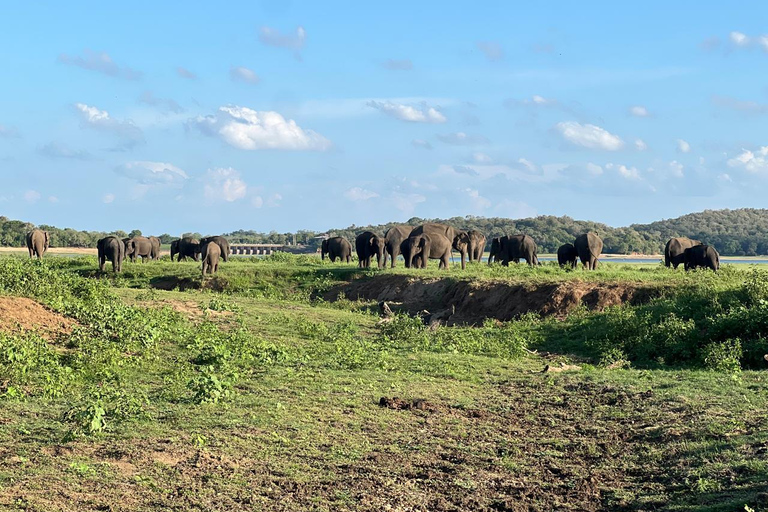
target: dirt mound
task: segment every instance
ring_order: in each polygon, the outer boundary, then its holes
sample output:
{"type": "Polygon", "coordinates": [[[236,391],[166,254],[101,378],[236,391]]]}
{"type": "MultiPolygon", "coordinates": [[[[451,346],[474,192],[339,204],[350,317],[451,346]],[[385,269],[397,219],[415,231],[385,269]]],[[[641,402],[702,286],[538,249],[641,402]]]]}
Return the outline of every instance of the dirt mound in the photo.
{"type": "Polygon", "coordinates": [[[0,331],[9,332],[36,331],[46,338],[51,339],[61,334],[68,334],[77,325],[75,321],[51,311],[31,299],[19,297],[0,297],[0,331]]]}
{"type": "Polygon", "coordinates": [[[633,283],[600,283],[576,281],[540,284],[514,284],[505,282],[457,280],[448,278],[434,279],[423,279],[402,275],[384,275],[354,281],[337,286],[324,295],[324,300],[335,301],[340,294],[352,300],[369,300],[402,303],[402,309],[412,315],[427,309],[433,313],[450,310],[450,315],[445,322],[449,325],[462,324],[478,325],[488,318],[506,321],[530,312],[546,316],[564,317],[582,304],[590,310],[602,310],[610,306],[626,303],[635,304],[646,302],[662,293],[662,287],[641,285],[633,283]]]}

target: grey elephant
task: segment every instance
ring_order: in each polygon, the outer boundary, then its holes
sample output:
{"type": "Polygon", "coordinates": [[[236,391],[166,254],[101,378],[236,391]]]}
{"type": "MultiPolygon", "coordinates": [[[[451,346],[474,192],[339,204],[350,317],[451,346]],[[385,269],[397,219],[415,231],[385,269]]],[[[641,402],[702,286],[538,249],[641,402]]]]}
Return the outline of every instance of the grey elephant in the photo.
{"type": "Polygon", "coordinates": [[[100,273],[105,271],[106,261],[111,261],[112,265],[113,273],[117,273],[122,271],[122,267],[125,256],[125,246],[122,240],[115,236],[108,236],[97,241],[97,248],[100,273]]]}
{"type": "Polygon", "coordinates": [[[588,270],[595,270],[598,265],[598,260],[602,252],[603,246],[603,241],[594,233],[591,232],[577,236],[573,244],[584,267],[588,270]]]}
{"type": "Polygon", "coordinates": [[[413,229],[409,236],[425,234],[431,237],[435,235],[445,236],[451,243],[451,248],[457,250],[461,255],[461,263],[462,269],[466,269],[466,261],[470,252],[472,251],[472,244],[469,236],[466,232],[458,230],[448,225],[436,223],[426,223],[413,229]]]}
{"type": "Polygon", "coordinates": [[[467,232],[469,237],[471,249],[469,253],[469,261],[481,262],[484,253],[487,240],[485,236],[479,230],[471,230],[467,232]]]}
{"type": "Polygon", "coordinates": [[[28,233],[26,237],[26,243],[29,253],[30,258],[36,257],[40,260],[48,250],[50,242],[49,232],[38,229],[34,229],[28,233]]]}
{"type": "Polygon", "coordinates": [[[700,244],[689,248],[684,251],[684,267],[686,271],[698,268],[708,268],[716,272],[719,268],[720,265],[719,254],[714,247],[708,245],[700,244]]]}
{"type": "Polygon", "coordinates": [[[575,269],[577,264],[578,254],[573,244],[567,243],[560,246],[557,251],[557,256],[558,264],[562,267],[569,267],[575,269]]]}
{"type": "Polygon", "coordinates": [[[202,247],[206,245],[211,242],[215,243],[219,246],[220,250],[220,257],[224,262],[228,262],[230,253],[231,252],[230,245],[227,239],[223,236],[210,236],[201,239],[199,243],[200,243],[200,249],[202,252],[202,247]]]}
{"type": "Polygon", "coordinates": [[[439,268],[449,268],[452,249],[452,245],[448,238],[440,234],[434,234],[430,235],[422,234],[410,236],[407,242],[407,246],[409,254],[409,263],[411,268],[426,268],[429,259],[440,259],[439,268]]]}
{"type": "Polygon", "coordinates": [[[326,254],[332,263],[334,263],[338,257],[342,262],[351,263],[352,247],[349,241],[342,237],[333,237],[323,241],[321,247],[321,259],[325,259],[326,254]]]}
{"type": "Polygon", "coordinates": [[[161,241],[158,237],[152,236],[147,237],[151,244],[152,248],[150,258],[153,260],[158,260],[160,256],[161,248],[161,241]]]}
{"type": "Polygon", "coordinates": [[[179,262],[186,260],[187,257],[191,258],[195,261],[198,261],[201,250],[199,241],[191,237],[186,237],[173,241],[170,248],[171,254],[171,261],[174,261],[175,256],[179,262]]]}
{"type": "Polygon", "coordinates": [[[378,269],[384,268],[385,264],[385,240],[372,232],[367,231],[360,234],[356,237],[356,251],[360,268],[370,268],[371,264],[371,260],[375,255],[377,262],[378,269]]]}
{"type": "Polygon", "coordinates": [[[391,260],[391,268],[395,268],[396,261],[399,255],[403,254],[401,250],[402,243],[408,239],[413,228],[412,226],[404,225],[395,226],[387,230],[385,234],[385,247],[386,251],[384,257],[384,266],[386,266],[387,254],[391,260]]]}
{"type": "Polygon", "coordinates": [[[501,247],[501,237],[494,237],[491,242],[491,245],[489,250],[488,263],[490,266],[494,261],[498,261],[501,247]]]}
{"type": "Polygon", "coordinates": [[[212,274],[217,272],[222,252],[220,246],[214,241],[210,241],[203,245],[201,250],[202,260],[202,277],[205,278],[206,274],[212,274]]]}
{"type": "Polygon", "coordinates": [[[502,265],[508,266],[509,262],[519,263],[519,259],[524,259],[528,265],[535,266],[539,264],[537,253],[538,248],[533,238],[525,234],[501,237],[498,257],[501,259],[502,265]]]}
{"type": "Polygon", "coordinates": [[[153,249],[152,243],[148,238],[141,236],[137,236],[129,239],[124,243],[125,247],[125,256],[129,257],[132,262],[135,262],[138,257],[142,257],[142,262],[145,263],[148,259],[152,259],[153,249]]]}
{"type": "Polygon", "coordinates": [[[684,264],[685,259],[684,254],[686,249],[693,247],[697,245],[701,245],[700,241],[691,239],[686,237],[674,237],[667,242],[664,253],[665,257],[665,266],[668,267],[673,266],[676,270],[680,264],[684,264]]]}

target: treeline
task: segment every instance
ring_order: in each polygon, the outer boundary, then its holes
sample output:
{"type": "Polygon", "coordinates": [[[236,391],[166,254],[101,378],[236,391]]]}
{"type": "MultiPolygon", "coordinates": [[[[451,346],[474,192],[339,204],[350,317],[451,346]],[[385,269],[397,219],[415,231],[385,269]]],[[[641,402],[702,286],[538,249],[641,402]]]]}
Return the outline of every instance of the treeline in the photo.
{"type": "MultiPolygon", "coordinates": [[[[490,244],[491,238],[508,234],[526,233],[536,240],[540,253],[554,253],[562,243],[572,242],[577,235],[589,231],[595,232],[604,240],[604,252],[615,254],[661,254],[667,240],[674,236],[688,236],[715,246],[722,255],[737,256],[768,255],[768,209],[738,209],[734,210],[708,210],[648,224],[636,224],[626,227],[615,228],[601,223],[575,220],[569,217],[541,216],[525,219],[491,218],[470,216],[445,219],[424,219],[416,217],[409,219],[406,224],[416,226],[425,222],[444,222],[463,230],[476,229],[485,234],[490,244]]],[[[343,236],[353,241],[357,234],[367,230],[382,234],[396,223],[368,226],[355,226],[323,232],[302,230],[295,233],[261,232],[242,230],[223,234],[233,243],[264,243],[286,245],[298,244],[316,248],[324,235],[343,236]]],[[[40,225],[51,234],[51,245],[55,247],[95,247],[97,240],[110,233],[122,238],[142,234],[138,229],[130,232],[118,231],[111,233],[72,230],[40,225]]],[[[0,217],[0,246],[25,246],[25,234],[35,226],[31,224],[0,217]]],[[[165,233],[159,237],[165,245],[177,237],[165,233]]],[[[198,238],[200,233],[186,233],[198,238]]]]}

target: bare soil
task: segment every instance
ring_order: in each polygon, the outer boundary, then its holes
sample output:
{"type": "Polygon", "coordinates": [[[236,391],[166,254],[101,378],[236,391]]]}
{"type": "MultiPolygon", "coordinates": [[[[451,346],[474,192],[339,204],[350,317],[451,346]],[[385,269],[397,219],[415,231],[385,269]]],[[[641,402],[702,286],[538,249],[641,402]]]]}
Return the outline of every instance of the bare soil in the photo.
{"type": "Polygon", "coordinates": [[[337,300],[340,295],[352,300],[369,300],[402,303],[401,309],[413,315],[426,309],[433,314],[450,310],[450,314],[444,322],[448,325],[478,325],[488,318],[507,321],[527,313],[535,313],[544,316],[564,317],[580,306],[599,311],[611,306],[627,303],[635,305],[643,303],[662,294],[665,288],[658,285],[645,285],[633,283],[600,283],[576,281],[540,284],[513,284],[504,282],[457,280],[447,278],[437,279],[423,279],[402,275],[384,275],[366,279],[356,280],[333,288],[322,297],[328,301],[337,300]]]}
{"type": "Polygon", "coordinates": [[[8,332],[37,331],[47,339],[52,339],[64,334],[69,334],[76,325],[75,321],[51,311],[31,299],[18,297],[0,297],[0,331],[8,332]]]}

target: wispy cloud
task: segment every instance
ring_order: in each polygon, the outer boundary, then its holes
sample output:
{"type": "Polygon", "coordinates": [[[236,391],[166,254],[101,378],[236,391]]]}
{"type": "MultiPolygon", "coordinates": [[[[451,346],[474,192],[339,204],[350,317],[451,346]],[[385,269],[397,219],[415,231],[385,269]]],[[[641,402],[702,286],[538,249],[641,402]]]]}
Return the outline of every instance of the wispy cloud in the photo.
{"type": "Polygon", "coordinates": [[[259,30],[258,34],[258,38],[260,42],[266,45],[281,48],[289,49],[294,51],[294,55],[297,60],[301,60],[301,51],[305,46],[307,35],[305,29],[301,26],[297,27],[294,33],[282,33],[277,29],[263,25],[259,30]]]}
{"type": "Polygon", "coordinates": [[[204,188],[204,194],[207,200],[214,202],[221,201],[230,202],[234,202],[244,198],[247,193],[248,186],[243,180],[239,172],[232,168],[216,168],[207,170],[204,188]]]}
{"type": "Polygon", "coordinates": [[[130,120],[122,120],[111,117],[109,113],[92,106],[78,102],[74,107],[80,116],[84,126],[100,131],[111,133],[124,139],[126,146],[130,147],[140,142],[144,141],[143,131],[130,120]]]}
{"type": "Polygon", "coordinates": [[[415,139],[411,141],[411,143],[414,147],[429,150],[433,149],[433,147],[431,143],[425,140],[421,139],[415,139]]]}
{"type": "Polygon", "coordinates": [[[413,69],[413,62],[409,59],[399,59],[401,60],[393,59],[388,59],[381,64],[386,69],[396,71],[409,71],[413,69]]]}
{"type": "Polygon", "coordinates": [[[19,134],[16,129],[11,127],[0,124],[0,138],[18,138],[19,134]]]}
{"type": "Polygon", "coordinates": [[[503,49],[499,43],[494,41],[480,41],[476,43],[477,49],[481,51],[485,55],[486,59],[492,62],[502,60],[504,57],[504,53],[503,49]]]}
{"type": "Polygon", "coordinates": [[[763,104],[753,101],[746,101],[727,96],[714,95],[712,98],[712,103],[716,106],[750,114],[764,114],[768,113],[768,104],[763,104]]]}
{"type": "Polygon", "coordinates": [[[403,121],[421,123],[443,123],[448,120],[439,110],[424,103],[418,106],[401,104],[388,101],[368,101],[367,106],[378,110],[387,115],[403,121]]]}
{"type": "Polygon", "coordinates": [[[185,183],[189,178],[186,172],[170,163],[146,161],[132,161],[124,164],[114,169],[117,174],[137,182],[142,185],[151,186],[167,186],[178,187],[185,183]]]}
{"type": "Polygon", "coordinates": [[[158,108],[163,111],[170,112],[178,114],[184,112],[184,108],[179,105],[175,100],[155,97],[151,91],[144,91],[139,98],[139,102],[148,105],[158,108]]]}
{"type": "Polygon", "coordinates": [[[197,74],[183,67],[179,66],[176,70],[177,75],[183,78],[190,80],[195,80],[198,78],[197,74]]]}
{"type": "Polygon", "coordinates": [[[234,81],[239,82],[255,85],[260,82],[260,77],[252,70],[248,68],[240,66],[236,67],[233,66],[230,70],[229,74],[231,79],[234,81]]]}
{"type": "Polygon", "coordinates": [[[65,64],[100,73],[113,77],[128,80],[137,80],[142,77],[142,73],[127,66],[120,66],[105,52],[95,52],[87,48],[81,56],[71,56],[63,53],[59,55],[58,61],[65,64]]]}
{"type": "Polygon", "coordinates": [[[641,118],[650,117],[650,113],[645,106],[638,105],[630,107],[629,112],[632,116],[641,118]]]}
{"type": "Polygon", "coordinates": [[[489,140],[485,137],[481,135],[471,135],[464,132],[453,132],[455,133],[441,134],[437,135],[437,138],[444,143],[451,145],[476,145],[489,143],[489,140]]]}
{"type": "Polygon", "coordinates": [[[74,150],[62,144],[54,142],[51,142],[39,148],[38,153],[46,157],[56,159],[67,159],[85,161],[93,160],[93,156],[88,151],[82,150],[74,150]]]}

